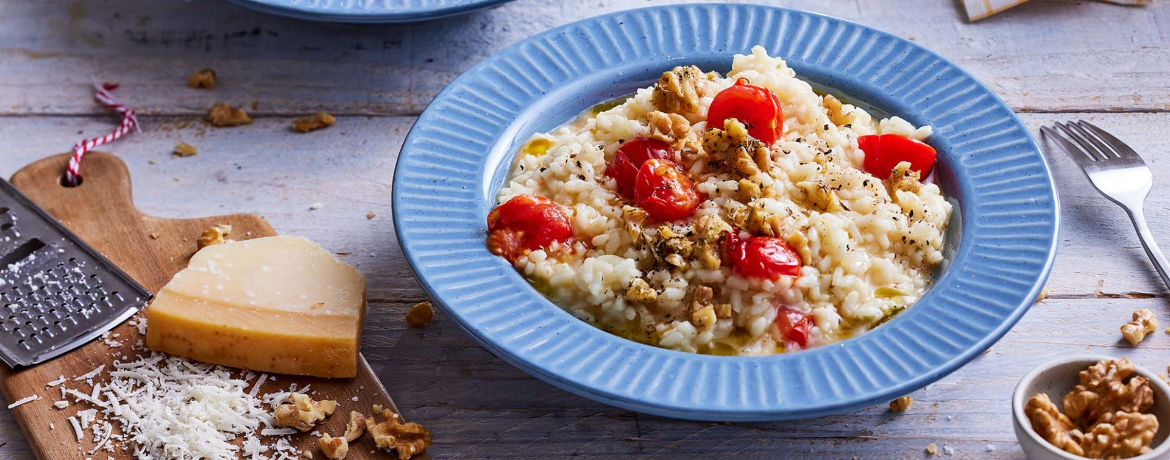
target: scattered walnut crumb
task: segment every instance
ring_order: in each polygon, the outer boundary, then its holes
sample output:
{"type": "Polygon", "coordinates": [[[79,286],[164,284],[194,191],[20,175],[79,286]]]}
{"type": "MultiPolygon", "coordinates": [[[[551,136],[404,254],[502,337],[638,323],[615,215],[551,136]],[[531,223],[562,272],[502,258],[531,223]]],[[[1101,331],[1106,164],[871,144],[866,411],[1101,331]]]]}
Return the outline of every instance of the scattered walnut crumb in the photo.
{"type": "Polygon", "coordinates": [[[204,68],[204,69],[197,71],[190,75],[187,81],[187,86],[191,88],[202,89],[212,89],[215,87],[217,78],[215,71],[209,68],[204,68]]]}
{"type": "Polygon", "coordinates": [[[335,411],[338,405],[336,401],[330,400],[316,401],[302,393],[294,393],[289,396],[289,401],[278,405],[274,412],[277,425],[284,427],[290,427],[302,432],[306,432],[312,429],[316,424],[321,422],[335,411]]]}
{"type": "Polygon", "coordinates": [[[1038,303],[1046,299],[1049,295],[1049,288],[1045,287],[1044,287],[1039,294],[1035,300],[1034,303],[1038,303]]]}
{"type": "Polygon", "coordinates": [[[232,226],[227,224],[218,224],[218,225],[205,229],[201,235],[197,240],[197,247],[200,249],[210,246],[225,243],[232,230],[232,226]]]}
{"type": "Polygon", "coordinates": [[[927,445],[925,449],[925,453],[929,455],[936,455],[937,453],[937,447],[935,443],[931,443],[927,445]]]}
{"type": "Polygon", "coordinates": [[[343,436],[346,440],[351,442],[359,438],[365,431],[365,423],[366,417],[362,414],[356,411],[351,411],[349,417],[346,427],[346,430],[343,436]]]}
{"type": "Polygon", "coordinates": [[[332,460],[340,460],[345,458],[349,450],[349,442],[343,437],[339,437],[335,438],[325,433],[322,437],[318,438],[318,445],[325,457],[332,460]]]}
{"type": "Polygon", "coordinates": [[[312,460],[314,456],[311,450],[306,450],[302,452],[302,456],[303,456],[308,459],[312,460]]]}
{"type": "Polygon", "coordinates": [[[406,314],[406,321],[411,327],[420,328],[425,327],[430,324],[434,316],[434,311],[431,302],[425,301],[414,305],[406,314]]]}
{"type": "Polygon", "coordinates": [[[907,410],[911,405],[913,401],[912,396],[903,396],[894,400],[889,403],[889,408],[891,412],[903,412],[907,410]]]}
{"type": "Polygon", "coordinates": [[[426,428],[417,423],[403,423],[398,414],[388,409],[383,409],[379,414],[386,420],[377,424],[374,417],[370,417],[365,420],[367,433],[375,440],[376,447],[380,449],[390,449],[395,450],[400,460],[406,460],[426,450],[431,443],[431,434],[426,428]]]}
{"type": "Polygon", "coordinates": [[[173,149],[173,157],[182,158],[193,156],[197,154],[197,148],[185,142],[178,141],[173,149]]]}
{"type": "Polygon", "coordinates": [[[243,109],[232,107],[224,103],[214,104],[208,114],[207,119],[213,126],[220,127],[231,127],[251,124],[252,120],[243,109]]]}
{"type": "Polygon", "coordinates": [[[150,233],[149,236],[151,239],[156,240],[160,238],[161,236],[162,235],[156,232],[154,233],[150,233]]]}
{"type": "Polygon", "coordinates": [[[367,220],[371,220],[375,218],[376,216],[376,215],[373,211],[369,211],[366,215],[367,220]]]}
{"type": "Polygon", "coordinates": [[[1122,325],[1120,329],[1123,336],[1130,344],[1135,346],[1143,340],[1147,334],[1155,331],[1158,327],[1158,323],[1153,313],[1150,309],[1141,309],[1133,312],[1132,317],[1133,320],[1122,325]]]}
{"type": "Polygon", "coordinates": [[[333,125],[336,121],[334,116],[325,112],[318,112],[312,116],[296,119],[292,125],[292,129],[298,132],[304,133],[325,128],[333,125]]]}

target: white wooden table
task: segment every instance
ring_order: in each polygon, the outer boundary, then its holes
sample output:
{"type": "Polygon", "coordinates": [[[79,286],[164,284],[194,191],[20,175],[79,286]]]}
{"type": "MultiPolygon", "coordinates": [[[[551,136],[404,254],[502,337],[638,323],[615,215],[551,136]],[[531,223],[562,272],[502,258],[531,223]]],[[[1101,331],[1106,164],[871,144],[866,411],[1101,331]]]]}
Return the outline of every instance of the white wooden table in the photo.
{"type": "MultiPolygon", "coordinates": [[[[923,459],[926,445],[937,443],[940,458],[1023,458],[1010,427],[1009,395],[1018,378],[1034,365],[1057,355],[1091,350],[1126,357],[1158,370],[1170,363],[1170,335],[1159,331],[1135,349],[1121,340],[1118,328],[1136,308],[1149,308],[1170,323],[1167,289],[1160,284],[1122,211],[1098,195],[1066,157],[1048,153],[1060,190],[1063,222],[1059,256],[1049,284],[1052,293],[992,349],[957,372],[914,394],[915,403],[905,414],[890,414],[883,404],[848,415],[785,423],[725,424],[678,422],[616,409],[566,393],[514,369],[475,344],[441,312],[427,330],[406,328],[403,316],[409,306],[424,299],[396,243],[390,213],[391,177],[399,147],[415,117],[448,81],[483,58],[531,34],[593,14],[668,2],[651,0],[522,0],[488,11],[416,25],[354,26],[318,24],[264,15],[216,0],[76,0],[71,2],[0,0],[0,176],[7,177],[27,163],[68,149],[77,138],[107,133],[117,120],[91,101],[92,80],[121,83],[117,96],[139,110],[143,132],[107,148],[129,163],[139,208],[168,218],[250,211],[265,216],[280,233],[304,235],[343,255],[368,275],[370,309],[363,350],[406,415],[431,427],[436,442],[429,452],[437,458],[615,456],[666,458],[711,454],[760,458],[923,459]],[[215,130],[199,120],[217,101],[256,107],[254,126],[215,130]],[[289,131],[292,118],[318,109],[339,115],[336,127],[306,135],[289,131]],[[185,77],[204,66],[214,68],[221,78],[214,92],[186,89],[185,77]],[[170,151],[179,139],[199,147],[198,156],[172,160],[170,151]]],[[[962,65],[1000,94],[1033,130],[1055,120],[1084,117],[1115,133],[1143,154],[1158,178],[1148,206],[1153,231],[1170,246],[1170,112],[1170,1],[1133,9],[1090,1],[1037,0],[973,25],[967,22],[955,1],[784,0],[763,2],[807,9],[850,19],[910,38],[962,65]]],[[[9,413],[0,409],[0,459],[31,460],[33,456],[9,413]]]]}

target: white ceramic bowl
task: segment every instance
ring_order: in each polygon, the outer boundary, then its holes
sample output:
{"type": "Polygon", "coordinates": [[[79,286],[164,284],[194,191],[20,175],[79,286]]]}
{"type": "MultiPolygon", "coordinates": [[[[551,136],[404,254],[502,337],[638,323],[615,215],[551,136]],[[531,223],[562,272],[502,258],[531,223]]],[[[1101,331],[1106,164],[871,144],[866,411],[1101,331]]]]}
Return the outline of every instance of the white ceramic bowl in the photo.
{"type": "MultiPolygon", "coordinates": [[[[1078,380],[1078,373],[1098,361],[1115,359],[1105,355],[1074,355],[1056,359],[1042,364],[1023,377],[1014,390],[1012,405],[1014,430],[1022,449],[1030,460],[1076,460],[1085,458],[1071,454],[1057,448],[1045,440],[1033,430],[1024,412],[1024,406],[1029,398],[1039,392],[1046,392],[1059,407],[1062,397],[1075,386],[1078,380]]],[[[1159,420],[1159,428],[1152,443],[1153,450],[1147,454],[1132,458],[1129,460],[1149,460],[1170,458],[1170,442],[1166,442],[1170,434],[1170,387],[1154,373],[1139,366],[1135,366],[1137,374],[1144,376],[1150,380],[1150,384],[1154,392],[1154,404],[1151,411],[1159,420]]]]}

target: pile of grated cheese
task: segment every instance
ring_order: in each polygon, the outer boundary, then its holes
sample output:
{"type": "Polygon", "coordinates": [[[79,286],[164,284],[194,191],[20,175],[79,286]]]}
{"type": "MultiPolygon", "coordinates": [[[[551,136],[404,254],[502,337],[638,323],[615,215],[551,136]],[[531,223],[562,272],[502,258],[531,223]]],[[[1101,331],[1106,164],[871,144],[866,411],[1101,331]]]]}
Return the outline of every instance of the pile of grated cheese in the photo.
{"type": "MultiPolygon", "coordinates": [[[[86,374],[68,380],[64,376],[46,385],[60,388],[61,399],[53,405],[62,410],[70,405],[70,401],[91,407],[67,418],[79,443],[89,437],[96,445],[86,455],[119,450],[130,452],[139,460],[296,460],[301,453],[286,437],[297,432],[293,429],[277,427],[271,411],[297,389],[295,383],[287,390],[261,395],[261,386],[271,378],[266,374],[244,373],[236,377],[229,368],[196,362],[134,346],[140,353],[132,360],[114,362],[107,373],[104,364],[86,374]],[[83,382],[90,391],[68,388],[72,382],[83,382]]],[[[310,389],[306,386],[298,391],[305,393],[310,389]]]]}

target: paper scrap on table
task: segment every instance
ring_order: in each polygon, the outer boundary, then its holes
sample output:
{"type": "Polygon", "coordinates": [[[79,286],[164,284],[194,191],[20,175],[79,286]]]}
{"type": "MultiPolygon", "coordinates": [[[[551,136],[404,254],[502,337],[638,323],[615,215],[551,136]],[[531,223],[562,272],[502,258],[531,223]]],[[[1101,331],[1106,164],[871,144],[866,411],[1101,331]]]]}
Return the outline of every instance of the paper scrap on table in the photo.
{"type": "MultiPolygon", "coordinates": [[[[1023,3],[1029,0],[962,0],[970,21],[977,21],[1023,3]]],[[[1102,0],[1112,3],[1124,5],[1141,5],[1150,3],[1154,0],[1102,0]]]]}

